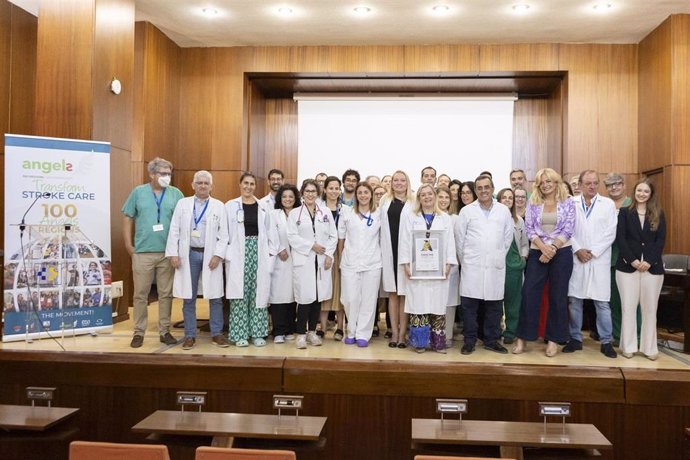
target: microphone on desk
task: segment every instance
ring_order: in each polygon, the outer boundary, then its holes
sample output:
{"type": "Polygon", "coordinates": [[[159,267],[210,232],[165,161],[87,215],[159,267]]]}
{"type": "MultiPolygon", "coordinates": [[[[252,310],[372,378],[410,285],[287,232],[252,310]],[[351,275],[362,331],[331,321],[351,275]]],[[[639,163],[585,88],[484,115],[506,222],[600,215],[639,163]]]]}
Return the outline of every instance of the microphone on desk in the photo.
{"type": "Polygon", "coordinates": [[[23,233],[26,227],[25,219],[28,213],[40,198],[48,198],[51,196],[50,192],[42,192],[37,194],[35,198],[31,204],[26,210],[23,215],[19,227],[20,231],[20,235],[23,236],[23,233]]]}

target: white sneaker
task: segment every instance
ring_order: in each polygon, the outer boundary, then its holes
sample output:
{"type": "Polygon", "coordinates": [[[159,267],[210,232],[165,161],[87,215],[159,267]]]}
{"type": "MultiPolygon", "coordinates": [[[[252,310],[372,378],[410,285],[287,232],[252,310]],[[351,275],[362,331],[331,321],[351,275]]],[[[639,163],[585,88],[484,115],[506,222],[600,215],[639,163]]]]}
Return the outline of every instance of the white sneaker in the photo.
{"type": "Polygon", "coordinates": [[[320,337],[313,331],[309,331],[307,334],[306,339],[307,343],[313,346],[320,346],[322,345],[322,341],[320,337]]]}
{"type": "Polygon", "coordinates": [[[273,341],[275,345],[276,344],[283,344],[285,341],[285,336],[281,335],[277,335],[279,336],[275,336],[273,341]]]}
{"type": "Polygon", "coordinates": [[[285,337],[286,342],[287,341],[290,341],[295,340],[295,335],[293,334],[287,334],[285,337]]]}
{"type": "Polygon", "coordinates": [[[304,334],[298,334],[296,340],[296,348],[299,349],[306,349],[307,347],[307,336],[304,334]]]}

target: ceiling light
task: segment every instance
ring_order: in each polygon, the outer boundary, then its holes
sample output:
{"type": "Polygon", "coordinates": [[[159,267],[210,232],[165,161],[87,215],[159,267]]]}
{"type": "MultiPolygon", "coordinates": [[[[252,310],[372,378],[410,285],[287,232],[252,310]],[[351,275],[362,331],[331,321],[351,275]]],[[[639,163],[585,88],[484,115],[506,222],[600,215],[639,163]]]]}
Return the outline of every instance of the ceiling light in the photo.
{"type": "Polygon", "coordinates": [[[604,13],[611,9],[613,5],[610,3],[597,3],[592,6],[592,9],[596,12],[600,13],[604,13]]]}
{"type": "Polygon", "coordinates": [[[526,4],[522,3],[524,4],[516,4],[512,6],[512,8],[516,14],[523,14],[527,13],[530,8],[530,4],[526,4]]]}
{"type": "Polygon", "coordinates": [[[361,15],[365,15],[370,13],[371,12],[371,8],[366,6],[358,6],[353,9],[354,12],[361,15]]]}
{"type": "Polygon", "coordinates": [[[436,5],[432,7],[432,11],[435,13],[440,14],[444,14],[450,12],[450,7],[447,5],[439,4],[441,5],[436,5]]]}
{"type": "Polygon", "coordinates": [[[279,7],[277,11],[278,11],[278,13],[284,16],[288,16],[292,14],[293,14],[293,12],[292,8],[288,7],[279,7]]]}
{"type": "Polygon", "coordinates": [[[209,17],[209,18],[218,16],[219,12],[217,9],[210,7],[206,7],[201,10],[201,11],[204,16],[209,17]]]}

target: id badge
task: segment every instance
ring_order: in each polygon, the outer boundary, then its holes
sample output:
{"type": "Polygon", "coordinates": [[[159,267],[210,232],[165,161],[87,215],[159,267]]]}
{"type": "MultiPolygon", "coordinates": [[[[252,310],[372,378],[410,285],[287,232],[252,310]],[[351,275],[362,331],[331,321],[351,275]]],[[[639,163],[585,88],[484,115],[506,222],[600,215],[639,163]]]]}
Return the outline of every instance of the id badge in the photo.
{"type": "Polygon", "coordinates": [[[152,228],[154,232],[159,232],[164,231],[164,227],[163,224],[154,224],[152,228]]]}
{"type": "Polygon", "coordinates": [[[193,229],[191,233],[191,237],[196,238],[200,238],[201,236],[200,232],[196,229],[193,229]]]}
{"type": "Polygon", "coordinates": [[[241,209],[237,211],[237,222],[239,223],[243,223],[244,221],[244,211],[241,209]]]}

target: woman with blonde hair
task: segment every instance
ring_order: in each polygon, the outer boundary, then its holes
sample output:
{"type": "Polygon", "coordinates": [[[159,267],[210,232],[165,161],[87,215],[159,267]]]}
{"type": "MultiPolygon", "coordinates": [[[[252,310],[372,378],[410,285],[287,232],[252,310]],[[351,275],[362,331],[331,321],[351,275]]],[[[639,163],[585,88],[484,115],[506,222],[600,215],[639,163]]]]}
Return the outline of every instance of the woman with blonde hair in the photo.
{"type": "Polygon", "coordinates": [[[398,170],[392,174],[390,191],[380,200],[381,228],[382,271],[382,280],[383,290],[389,293],[389,312],[391,324],[391,339],[389,343],[389,348],[406,348],[405,335],[407,330],[408,320],[405,310],[405,296],[407,280],[404,271],[399,264],[399,243],[400,227],[402,216],[410,212],[412,204],[409,176],[403,171],[398,170]]]}
{"type": "Polygon", "coordinates": [[[631,358],[638,349],[638,344],[636,310],[639,302],[641,313],[641,331],[639,339],[639,349],[649,360],[656,360],[658,356],[656,318],[658,300],[663,283],[664,273],[662,254],[665,242],[666,226],[664,212],[658,207],[654,184],[646,177],[635,183],[633,202],[627,207],[621,208],[619,213],[616,242],[619,248],[619,253],[616,265],[616,281],[620,292],[622,309],[622,321],[620,341],[621,351],[624,357],[631,358]]]}
{"type": "Polygon", "coordinates": [[[399,253],[399,264],[403,265],[407,279],[405,312],[411,315],[409,341],[419,354],[423,352],[429,347],[440,353],[446,353],[445,325],[449,284],[448,276],[452,266],[457,265],[457,260],[452,220],[449,215],[439,209],[435,189],[429,184],[423,184],[417,191],[416,203],[412,212],[404,214],[401,218],[399,253]],[[435,257],[444,279],[412,279],[412,264],[414,260],[414,253],[437,250],[435,257]],[[416,248],[414,243],[417,233],[427,231],[423,249],[416,248]],[[442,232],[442,238],[430,238],[430,233],[433,229],[442,232]],[[443,241],[445,246],[433,246],[434,241],[443,241]]]}
{"type": "Polygon", "coordinates": [[[522,293],[523,301],[521,306],[517,332],[517,342],[512,352],[518,354],[525,351],[525,341],[532,341],[537,339],[540,303],[545,283],[549,282],[549,307],[545,335],[547,341],[546,356],[551,357],[557,353],[557,344],[565,342],[569,339],[569,330],[567,310],[567,297],[569,281],[573,268],[573,255],[570,241],[575,227],[575,203],[569,198],[567,189],[560,175],[551,168],[543,168],[536,174],[534,189],[526,209],[525,226],[530,245],[526,272],[522,293]]]}
{"type": "MultiPolygon", "coordinates": [[[[460,273],[458,264],[451,267],[448,277],[449,281],[449,286],[447,303],[446,318],[445,339],[447,348],[451,348],[453,343],[453,332],[457,308],[460,304],[460,273]]],[[[452,212],[452,194],[448,188],[440,186],[436,189],[438,206],[440,210],[446,213],[450,216],[453,227],[455,226],[455,222],[458,218],[458,215],[452,212]]]]}

